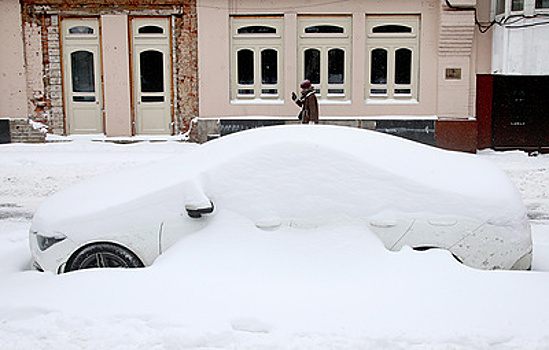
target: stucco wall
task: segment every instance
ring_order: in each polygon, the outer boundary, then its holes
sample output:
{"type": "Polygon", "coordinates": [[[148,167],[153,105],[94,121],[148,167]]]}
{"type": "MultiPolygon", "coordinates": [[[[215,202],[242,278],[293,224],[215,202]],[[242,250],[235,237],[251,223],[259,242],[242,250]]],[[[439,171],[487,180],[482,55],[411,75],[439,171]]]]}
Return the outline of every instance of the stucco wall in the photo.
{"type": "Polygon", "coordinates": [[[131,108],[130,73],[130,64],[129,59],[127,15],[122,14],[120,15],[105,15],[101,16],[102,44],[102,56],[104,87],[104,101],[105,115],[109,116],[105,121],[105,131],[107,135],[118,136],[131,135],[131,108]]]}
{"type": "Polygon", "coordinates": [[[449,8],[445,3],[441,3],[440,26],[440,35],[438,47],[438,101],[437,116],[445,118],[465,118],[472,115],[474,103],[472,92],[473,91],[475,63],[473,59],[475,31],[474,11],[468,9],[456,10],[449,8]],[[457,77],[452,76],[449,72],[457,72],[457,77]]]}
{"type": "Polygon", "coordinates": [[[23,41],[21,31],[21,14],[18,0],[2,0],[0,3],[0,12],[1,16],[0,25],[0,48],[0,62],[3,62],[0,66],[0,118],[23,118],[27,116],[25,78],[23,50],[23,41]]]}
{"type": "Polygon", "coordinates": [[[322,1],[312,1],[305,4],[298,4],[289,0],[261,2],[261,7],[255,1],[247,0],[225,3],[214,0],[198,0],[199,26],[199,69],[200,117],[207,118],[270,116],[279,117],[294,117],[298,111],[289,97],[291,92],[298,90],[297,63],[297,15],[302,14],[352,14],[352,45],[351,99],[345,103],[320,103],[321,117],[351,118],[356,117],[376,118],[380,117],[417,118],[444,116],[467,118],[473,115],[474,98],[473,94],[475,69],[473,62],[474,16],[472,11],[448,11],[449,17],[443,18],[442,13],[447,10],[444,1],[436,0],[381,1],[367,0],[347,1],[343,10],[340,3],[327,4],[322,1]],[[276,103],[239,104],[230,102],[230,50],[229,17],[235,14],[284,14],[284,36],[283,40],[284,54],[284,101],[276,103]],[[365,91],[366,71],[366,14],[421,14],[419,49],[420,58],[418,103],[390,104],[383,103],[375,104],[366,103],[365,91]],[[466,28],[469,36],[465,52],[444,51],[441,45],[440,36],[444,23],[450,21],[449,33],[453,30],[452,23],[457,25],[458,34],[446,39],[459,43],[462,38],[460,30],[466,28]],[[463,69],[460,81],[446,81],[443,74],[448,67],[463,69]]]}
{"type": "MultiPolygon", "coordinates": [[[[487,74],[491,73],[492,57],[492,39],[494,27],[490,28],[483,33],[477,28],[475,31],[475,43],[474,52],[475,54],[474,59],[476,68],[474,74],[487,74]]],[[[478,0],[476,8],[478,21],[482,23],[490,23],[491,1],[489,0],[478,0]]]]}

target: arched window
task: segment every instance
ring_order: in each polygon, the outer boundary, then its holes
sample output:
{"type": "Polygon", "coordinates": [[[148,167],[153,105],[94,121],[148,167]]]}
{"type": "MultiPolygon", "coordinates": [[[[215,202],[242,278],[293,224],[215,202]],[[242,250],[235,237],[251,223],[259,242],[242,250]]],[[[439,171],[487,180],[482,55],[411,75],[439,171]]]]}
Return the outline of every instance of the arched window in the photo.
{"type": "Polygon", "coordinates": [[[341,49],[332,49],[328,51],[328,84],[344,84],[345,51],[341,49]]]}
{"type": "Polygon", "coordinates": [[[237,33],[240,34],[276,34],[276,28],[267,26],[248,26],[244,27],[238,28],[237,33]]]}
{"type": "Polygon", "coordinates": [[[372,31],[374,33],[386,33],[390,34],[401,33],[410,33],[412,32],[412,28],[407,26],[400,25],[396,25],[390,24],[392,25],[385,25],[374,27],[372,31]]]}
{"type": "Polygon", "coordinates": [[[281,71],[283,57],[280,53],[282,49],[282,39],[281,34],[284,20],[282,16],[231,16],[231,60],[230,64],[231,74],[231,100],[252,102],[263,100],[269,100],[273,101],[281,98],[281,71]]]}
{"type": "Polygon", "coordinates": [[[143,26],[138,29],[138,33],[141,34],[163,34],[164,32],[163,28],[159,26],[153,25],[146,25],[148,26],[143,26]]]}
{"type": "Polygon", "coordinates": [[[158,93],[164,91],[164,63],[163,65],[164,57],[162,52],[151,50],[140,53],[140,64],[141,70],[140,74],[141,88],[141,92],[148,93],[158,93]]]}
{"type": "Polygon", "coordinates": [[[278,76],[278,52],[273,49],[266,49],[261,52],[261,58],[262,80],[262,84],[277,84],[278,76]]]}
{"type": "Polygon", "coordinates": [[[304,79],[309,79],[312,84],[320,84],[320,66],[321,62],[320,57],[320,50],[316,49],[307,49],[304,54],[304,79]]]}
{"type": "Polygon", "coordinates": [[[319,100],[344,101],[351,99],[349,77],[351,67],[350,60],[352,49],[351,31],[352,27],[352,17],[347,15],[317,16],[304,15],[298,17],[298,33],[302,33],[298,37],[298,80],[309,79],[314,86],[319,100]]]}
{"type": "Polygon", "coordinates": [[[317,25],[313,26],[310,26],[305,28],[305,33],[310,34],[340,34],[344,33],[344,28],[339,26],[329,25],[317,25]]]}
{"type": "Polygon", "coordinates": [[[238,84],[245,85],[254,85],[254,52],[248,49],[244,49],[237,52],[237,64],[238,80],[238,84]]]}
{"type": "Polygon", "coordinates": [[[387,60],[388,54],[387,50],[378,48],[379,49],[374,49],[371,53],[371,63],[370,84],[387,84],[387,60]]]}
{"type": "Polygon", "coordinates": [[[412,51],[406,48],[396,49],[395,56],[395,84],[411,84],[411,75],[412,55],[412,51]]]}
{"type": "Polygon", "coordinates": [[[95,92],[94,67],[94,58],[93,53],[86,51],[77,51],[70,54],[71,65],[72,85],[72,92],[95,92]]]}
{"type": "Polygon", "coordinates": [[[402,16],[377,16],[373,15],[367,17],[367,32],[368,68],[367,87],[366,94],[368,103],[374,103],[381,100],[410,100],[410,103],[417,103],[418,91],[418,78],[419,66],[417,56],[419,44],[418,30],[420,17],[416,15],[402,16]]]}
{"type": "Polygon", "coordinates": [[[85,35],[94,34],[94,32],[93,28],[86,26],[77,26],[69,28],[69,34],[74,34],[85,35]]]}

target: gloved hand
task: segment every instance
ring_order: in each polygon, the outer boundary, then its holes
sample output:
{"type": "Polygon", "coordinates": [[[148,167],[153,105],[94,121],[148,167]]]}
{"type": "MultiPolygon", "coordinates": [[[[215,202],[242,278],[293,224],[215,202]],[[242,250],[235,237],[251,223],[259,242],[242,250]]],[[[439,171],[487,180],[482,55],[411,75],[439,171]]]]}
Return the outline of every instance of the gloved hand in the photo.
{"type": "Polygon", "coordinates": [[[292,92],[292,96],[291,97],[293,101],[296,101],[297,100],[297,96],[295,92],[292,92]]]}

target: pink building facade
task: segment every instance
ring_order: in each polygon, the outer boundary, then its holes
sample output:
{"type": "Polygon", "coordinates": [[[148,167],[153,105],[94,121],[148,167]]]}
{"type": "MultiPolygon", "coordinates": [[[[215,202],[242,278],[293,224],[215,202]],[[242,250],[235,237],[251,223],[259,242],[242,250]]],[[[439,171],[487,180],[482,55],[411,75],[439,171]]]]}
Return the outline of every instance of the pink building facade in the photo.
{"type": "MultiPolygon", "coordinates": [[[[8,122],[11,141],[28,141],[43,131],[59,135],[90,134],[131,137],[141,135],[184,135],[193,141],[201,142],[250,127],[296,123],[298,110],[290,97],[304,78],[313,81],[319,102],[321,123],[343,125],[387,132],[444,148],[469,151],[492,146],[494,111],[485,77],[516,72],[520,64],[508,63],[526,59],[504,45],[521,40],[504,23],[490,24],[518,14],[515,1],[502,1],[477,0],[430,0],[386,1],[364,0],[294,2],[285,0],[260,2],[249,0],[138,0],[4,0],[2,4],[4,45],[11,48],[1,53],[3,62],[0,101],[0,119],[8,122]]],[[[544,9],[543,0],[527,0],[522,15],[531,18],[544,9]]],[[[542,31],[534,35],[546,37],[542,31]]]]}

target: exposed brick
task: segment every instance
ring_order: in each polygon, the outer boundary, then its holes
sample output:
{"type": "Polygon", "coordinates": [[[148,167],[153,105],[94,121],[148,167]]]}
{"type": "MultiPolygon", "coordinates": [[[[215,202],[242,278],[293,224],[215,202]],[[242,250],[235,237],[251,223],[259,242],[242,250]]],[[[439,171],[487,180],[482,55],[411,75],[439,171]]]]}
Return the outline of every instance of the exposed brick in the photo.
{"type": "Polygon", "coordinates": [[[176,133],[189,131],[191,121],[198,116],[198,104],[197,27],[196,0],[29,0],[21,0],[27,75],[27,96],[34,96],[28,102],[28,114],[34,120],[43,120],[55,134],[65,134],[65,127],[62,85],[59,22],[59,16],[98,16],[104,14],[123,14],[139,16],[172,16],[174,25],[172,34],[175,47],[175,58],[174,81],[179,82],[174,88],[176,93],[175,124],[176,133]]]}
{"type": "Polygon", "coordinates": [[[10,119],[10,124],[11,142],[16,143],[20,143],[24,142],[29,143],[36,143],[45,142],[45,134],[38,130],[34,129],[27,119],[10,119]]]}
{"type": "Polygon", "coordinates": [[[60,51],[58,47],[53,47],[50,45],[49,44],[48,51],[48,55],[53,56],[58,56],[60,55],[60,51]]]}

